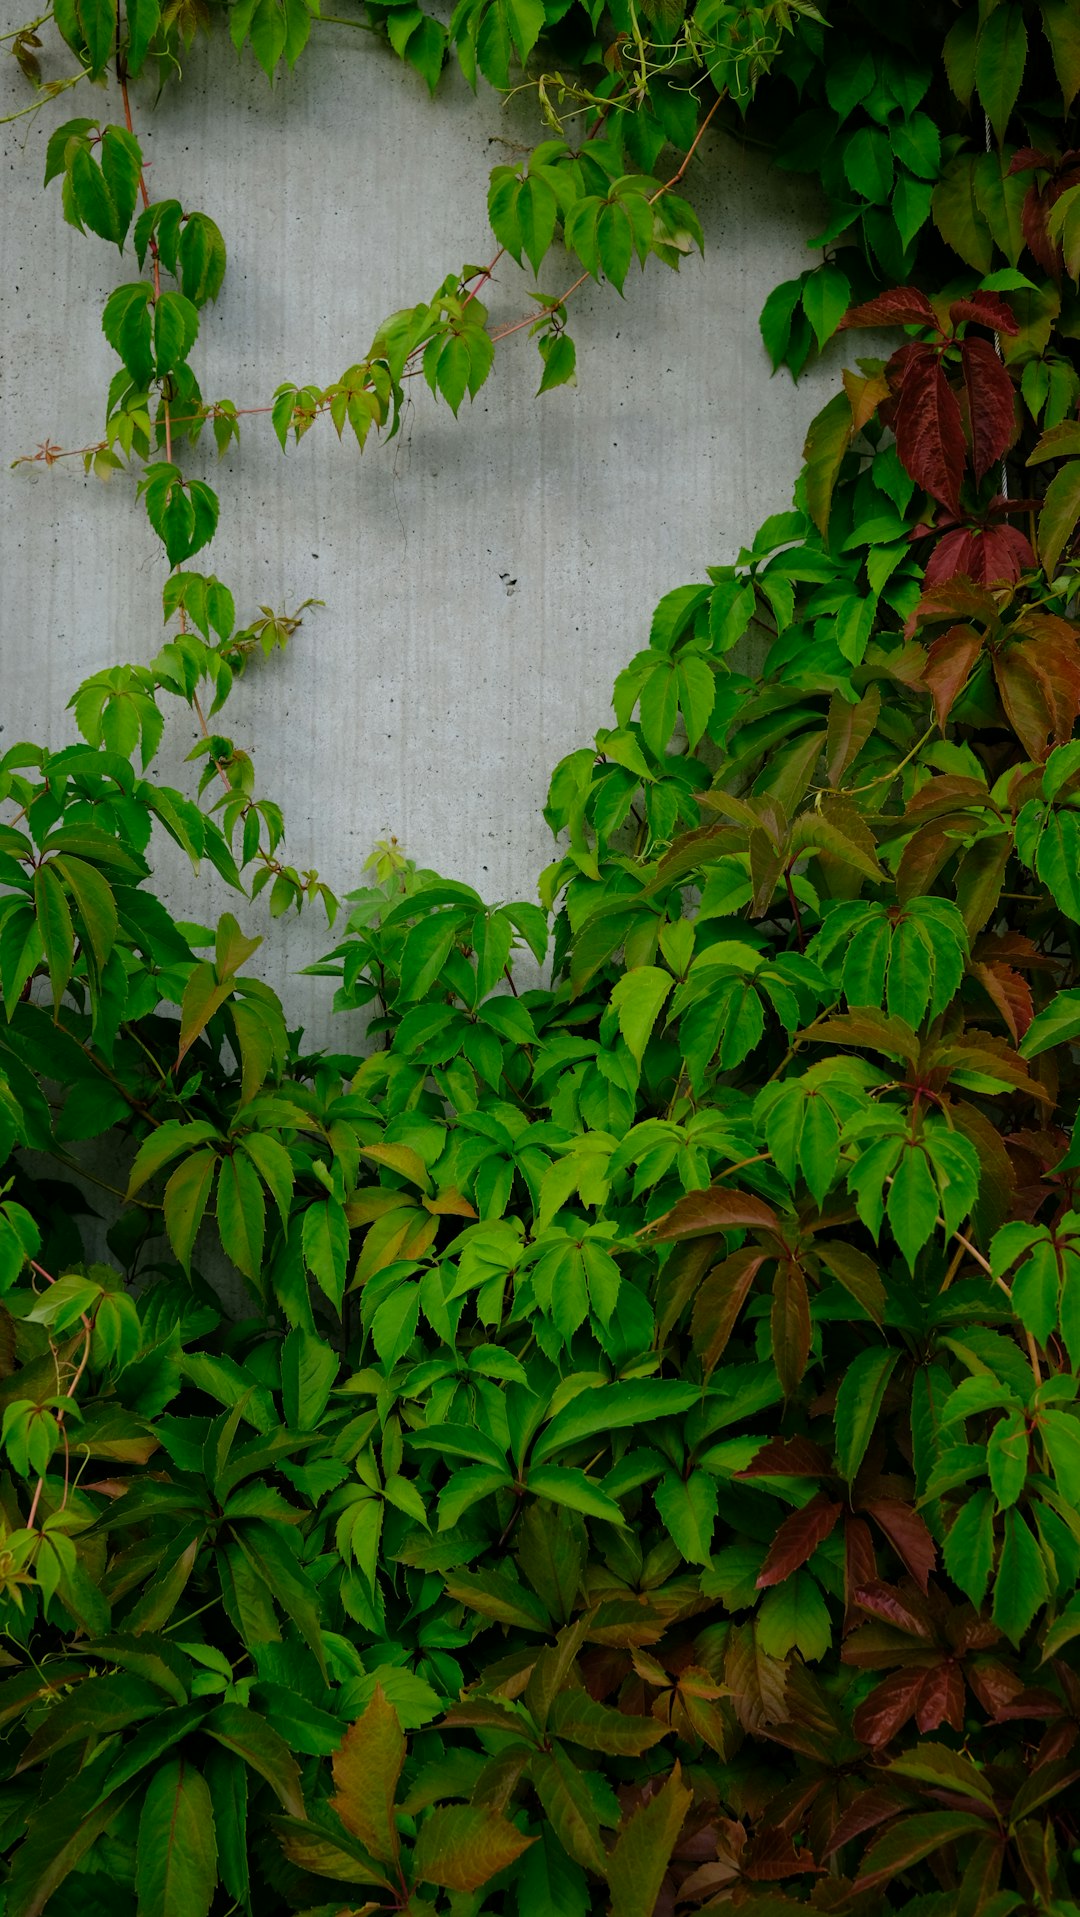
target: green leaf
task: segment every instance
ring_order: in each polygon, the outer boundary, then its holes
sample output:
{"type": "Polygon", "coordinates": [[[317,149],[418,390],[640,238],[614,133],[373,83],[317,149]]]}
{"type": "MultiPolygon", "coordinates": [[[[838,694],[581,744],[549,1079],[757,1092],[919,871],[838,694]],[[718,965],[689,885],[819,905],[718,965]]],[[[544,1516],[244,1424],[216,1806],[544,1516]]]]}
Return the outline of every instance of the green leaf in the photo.
{"type": "Polygon", "coordinates": [[[194,1244],[210,1195],[215,1174],[219,1161],[217,1154],[209,1150],[198,1150],[187,1159],[172,1174],[166,1185],[164,1196],[164,1216],[169,1239],[178,1260],[186,1272],[190,1272],[194,1244]]]}
{"type": "Polygon", "coordinates": [[[544,363],[544,370],[537,392],[538,396],[561,385],[576,383],[576,348],[573,340],[564,331],[557,334],[548,333],[540,336],[537,343],[544,363]]]}
{"type": "Polygon", "coordinates": [[[581,1775],[562,1747],[556,1744],[550,1753],[532,1760],[531,1772],[541,1805],[562,1847],[575,1862],[603,1878],[607,1869],[607,1856],[602,1843],[596,1812],[589,1795],[582,1787],[581,1775]]]}
{"type": "Polygon", "coordinates": [[[1063,551],[1073,535],[1080,515],[1080,461],[1068,461],[1053,477],[1044,496],[1038,520],[1039,561],[1052,579],[1063,551]]]}
{"type": "Polygon", "coordinates": [[[248,1862],[248,1786],[247,1769],[240,1757],[230,1750],[219,1748],[209,1750],[203,1769],[213,1805],[220,1877],[225,1890],[237,1903],[247,1907],[250,1899],[250,1882],[248,1862]]]}
{"type": "Polygon", "coordinates": [[[964,1811],[934,1811],[902,1816],[886,1833],[873,1844],[863,1861],[854,1887],[857,1891],[888,1882],[917,1863],[966,1836],[983,1836],[988,1828],[983,1817],[964,1811]]]}
{"type": "Polygon", "coordinates": [[[621,1527],[626,1523],[618,1504],[609,1497],[582,1471],[564,1466],[538,1465],[530,1468],[528,1475],[529,1489],[533,1494],[593,1517],[602,1519],[621,1527]]]}
{"type": "Polygon", "coordinates": [[[844,150],[844,172],[851,187],[865,199],[875,204],[885,204],[892,191],[894,176],[893,149],[889,134],[881,127],[863,126],[848,140],[844,150]]]}
{"type": "Polygon", "coordinates": [[[934,1230],[938,1211],[939,1197],[926,1152],[921,1144],[905,1144],[894,1173],[886,1207],[888,1219],[897,1243],[910,1269],[914,1268],[915,1258],[934,1230]]]}
{"type": "Polygon", "coordinates": [[[286,1812],[301,1819],[305,1814],[299,1768],[284,1739],[255,1711],[234,1703],[223,1703],[207,1716],[202,1729],[222,1747],[239,1759],[268,1783],[286,1812]]]}
{"type": "Polygon", "coordinates": [[[34,900],[44,953],[48,967],[54,1002],[57,1008],[70,980],[74,961],[74,930],[65,892],[55,869],[55,862],[45,862],[38,867],[34,875],[34,900]]]}
{"type": "Polygon", "coordinates": [[[851,286],[847,275],[835,263],[827,262],[809,276],[802,291],[802,304],[813,329],[818,348],[822,349],[835,332],[851,302],[851,286]]]}
{"type": "Polygon", "coordinates": [[[1027,33],[1021,6],[1012,0],[1006,0],[989,14],[980,28],[975,57],[975,81],[980,101],[990,121],[999,145],[1004,141],[1023,78],[1027,54],[1027,33]]]}
{"type": "Polygon", "coordinates": [[[944,1562],[949,1575],[978,1610],[982,1605],[993,1566],[995,1551],[993,1494],[985,1488],[978,1488],[967,1497],[945,1539],[943,1550],[944,1562]]]}
{"type": "Polygon", "coordinates": [[[793,1648],[807,1661],[818,1661],[827,1655],[832,1641],[832,1626],[827,1607],[817,1582],[809,1572],[800,1569],[766,1593],[757,1615],[757,1640],[761,1650],[768,1656],[784,1659],[793,1648]]]}
{"type": "Polygon", "coordinates": [[[212,1805],[206,1781],[186,1758],[177,1758],[158,1769],[147,1787],[139,1820],[135,1881],[141,1917],[207,1917],[217,1881],[217,1849],[212,1805]]]}
{"type": "Polygon", "coordinates": [[[835,396],[811,422],[804,448],[806,499],[807,509],[823,537],[827,535],[833,493],[843,459],[848,449],[852,433],[851,405],[846,393],[842,392],[835,396]]]}
{"type": "Polygon", "coordinates": [[[586,1691],[568,1687],[558,1692],[551,1701],[547,1719],[547,1729],[556,1736],[590,1750],[616,1756],[640,1756],[655,1745],[666,1733],[666,1727],[656,1718],[630,1715],[592,1698],[586,1691]]]}
{"type": "Polygon", "coordinates": [[[669,1534],[686,1561],[707,1567],[710,1563],[717,1512],[718,1489],[716,1480],[703,1471],[695,1471],[686,1479],[670,1471],[654,1489],[653,1496],[657,1511],[669,1534]]]}
{"type": "Polygon", "coordinates": [[[102,1794],[103,1780],[94,1766],[69,1778],[58,1800],[54,1798],[28,1824],[26,1838],[14,1853],[5,1887],[5,1917],[41,1917],[54,1893],[141,1787],[136,1777],[102,1794]]]}
{"type": "Polygon", "coordinates": [[[282,1346],[281,1359],[282,1402],[286,1424],[296,1430],[314,1430],[318,1428],[339,1370],[339,1359],[329,1343],[298,1326],[289,1333],[282,1346]]]}
{"type": "Polygon", "coordinates": [[[1040,0],[1043,30],[1049,43],[1056,75],[1062,91],[1064,110],[1067,116],[1080,86],[1080,24],[1072,0],[1040,0]]]}
{"type": "Polygon", "coordinates": [[[154,345],[157,377],[173,371],[186,360],[198,334],[199,326],[198,311],[192,302],[179,293],[168,291],[161,294],[154,305],[154,345]]]}
{"type": "Polygon", "coordinates": [[[456,1805],[432,1810],[421,1825],[413,1855],[413,1869],[418,1880],[463,1893],[472,1893],[519,1858],[536,1840],[523,1836],[512,1823],[495,1811],[484,1806],[456,1805]]]}
{"type": "Polygon", "coordinates": [[[616,1012],[620,1030],[639,1066],[658,1016],[676,982],[671,974],[658,967],[645,965],[632,968],[623,973],[611,992],[611,1003],[616,1012]]]}
{"type": "Polygon", "coordinates": [[[987,1464],[992,1486],[999,1510],[1015,1505],[1026,1483],[1029,1445],[1025,1415],[1020,1412],[1015,1412],[995,1423],[987,1447],[987,1464]]]}
{"type": "Polygon", "coordinates": [[[119,916],[114,894],[108,882],[96,868],[72,853],[64,852],[52,861],[65,882],[78,915],[80,934],[89,945],[94,961],[100,969],[106,965],[119,932],[119,916]]]}
{"type": "Polygon", "coordinates": [[[692,1793],[683,1783],[678,1762],[665,1782],[623,1825],[606,1867],[611,1898],[611,1917],[652,1917],[667,1868],[692,1800],[692,1793]]]}
{"type": "Polygon", "coordinates": [[[1006,1511],[1004,1521],[1004,1536],[994,1589],[992,1612],[993,1621],[1015,1645],[1019,1645],[1034,1617],[1049,1595],[1046,1567],[1038,1543],[1020,1512],[1013,1508],[1006,1511]]]}
{"type": "Polygon", "coordinates": [[[874,1430],[888,1384],[900,1356],[897,1350],[872,1348],[862,1352],[846,1367],[840,1380],[835,1409],[836,1455],[841,1473],[850,1486],[859,1470],[874,1430]]]}
{"type": "Polygon", "coordinates": [[[222,1159],[217,1194],[217,1221],[223,1249],[232,1262],[252,1281],[257,1281],[261,1270],[266,1206],[262,1187],[255,1169],[246,1158],[235,1153],[222,1159]]]}
{"type": "Polygon", "coordinates": [[[148,50],[160,24],[161,12],[158,0],[125,0],[125,15],[128,35],[125,59],[128,75],[132,78],[139,78],[148,50]]]}
{"type": "Polygon", "coordinates": [[[701,1387],[689,1382],[661,1379],[640,1379],[599,1385],[579,1393],[570,1404],[558,1412],[535,1441],[531,1454],[534,1463],[541,1463],[585,1438],[616,1429],[624,1429],[683,1413],[702,1399],[701,1387]]]}

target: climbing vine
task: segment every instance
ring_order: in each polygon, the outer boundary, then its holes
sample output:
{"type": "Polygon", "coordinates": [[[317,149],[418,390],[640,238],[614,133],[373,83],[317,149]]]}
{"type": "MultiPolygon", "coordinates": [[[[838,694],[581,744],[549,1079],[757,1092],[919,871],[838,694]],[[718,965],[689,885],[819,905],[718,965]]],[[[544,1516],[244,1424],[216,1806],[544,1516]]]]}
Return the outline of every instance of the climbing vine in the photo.
{"type": "Polygon", "coordinates": [[[75,689],[71,745],[14,747],[0,762],[0,1684],[3,1917],[360,1917],[364,1914],[664,1917],[680,1908],[991,1917],[1080,1911],[1080,1144],[1080,623],[1080,162],[1074,129],[1080,26],[1071,0],[984,0],[969,8],[614,0],[461,0],[449,21],[373,0],[355,20],[435,88],[448,56],[477,84],[536,96],[539,144],[490,178],[492,257],[386,321],[337,382],[207,400],[192,361],[227,270],[227,235],[180,198],[150,199],[138,127],[142,96],[181,77],[194,35],[222,29],[281,86],[321,17],[305,0],[64,2],[6,37],[38,103],[107,80],[117,118],[72,118],[48,139],[44,182],[70,222],[120,255],[101,323],[118,363],[88,469],[126,476],[163,549],[164,646],[75,689]],[[346,899],[285,859],[285,822],[247,754],[216,728],[239,675],[293,641],[307,607],[240,620],[228,586],[193,565],[214,541],[220,499],[183,461],[207,427],[224,450],[265,412],[285,452],[318,423],[364,447],[393,436],[410,376],[460,412],[511,331],[535,334],[541,394],[574,377],[573,293],[701,248],[692,187],[714,124],[771,145],[776,166],[817,175],[827,202],[814,266],[770,295],[760,320],[767,355],[792,378],[839,332],[855,361],[811,427],[793,501],[731,562],[667,593],[613,690],[613,722],[555,768],[545,814],[558,842],[535,899],[494,904],[381,844],[346,899]],[[265,934],[268,921],[316,904],[337,943],[315,967],[339,1010],[368,1018],[365,1053],[312,1053],[249,965],[265,934]],[[211,928],[177,922],[151,885],[161,833],[218,871],[236,900],[211,928]],[[556,247],[572,257],[565,291],[493,330],[481,297],[503,251],[537,271],[556,247]],[[154,763],[175,709],[200,727],[194,792],[165,786],[154,763]],[[37,54],[58,33],[72,71],[44,83],[37,54]],[[227,1268],[246,1292],[245,1316],[224,1309],[227,1268]]]}

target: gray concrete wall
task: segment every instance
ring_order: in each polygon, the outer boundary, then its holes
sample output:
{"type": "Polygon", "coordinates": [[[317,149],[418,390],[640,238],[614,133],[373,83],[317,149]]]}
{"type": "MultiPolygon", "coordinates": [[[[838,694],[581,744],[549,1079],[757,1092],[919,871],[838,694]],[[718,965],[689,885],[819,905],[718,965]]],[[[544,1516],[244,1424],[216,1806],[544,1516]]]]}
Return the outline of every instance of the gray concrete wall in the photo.
{"type": "MultiPolygon", "coordinates": [[[[257,756],[260,789],[285,805],[290,859],[348,890],[375,838],[394,832],[413,856],[498,898],[530,896],[552,846],[540,812],[552,765],[608,722],[612,677],[643,643],[657,598],[734,555],[765,514],[788,505],[806,424],[837,382],[834,360],[793,388],[786,374],[770,380],[756,319],[769,288],[804,269],[817,210],[809,189],[721,136],[704,143],[688,184],[704,221],[708,252],[674,276],[655,263],[628,279],[626,300],[589,285],[572,302],[580,385],[535,401],[539,358],[524,332],[499,349],[493,379],[456,422],[419,381],[399,439],[360,455],[322,423],[283,459],[267,418],[254,418],[223,462],[195,455],[223,496],[218,539],[196,562],[231,583],[240,611],[322,597],[287,657],[250,673],[229,707],[227,729],[257,756]]],[[[489,255],[485,184],[508,139],[537,137],[485,88],[475,100],[452,67],[437,99],[367,35],[319,25],[295,72],[271,91],[249,57],[239,64],[223,35],[193,50],[183,85],[134,101],[155,198],[177,195],[219,221],[230,255],[224,294],[206,313],[193,358],[206,396],[256,406],[284,379],[328,381],[361,355],[385,313],[430,294],[446,272],[489,255]]],[[[74,734],[65,702],[81,678],[110,663],[150,658],[161,640],[162,554],[123,475],[103,487],[72,461],[9,470],[8,462],[47,438],[71,447],[99,438],[113,358],[98,328],[107,291],[135,273],[133,260],[62,225],[58,187],[40,191],[47,133],[66,117],[118,109],[89,86],[4,129],[3,276],[0,286],[0,561],[3,581],[0,746],[28,736],[59,744],[74,734]]],[[[330,942],[315,914],[276,928],[268,975],[315,1037],[326,1031],[326,987],[292,974],[330,942]]],[[[174,903],[203,918],[225,900],[169,853],[162,859],[174,903]]],[[[527,313],[530,277],[504,261],[488,302],[499,323],[527,313]]],[[[179,707],[164,765],[178,784],[194,730],[179,707]]],[[[26,104],[24,84],[8,61],[0,112],[26,104]]],[[[552,291],[575,275],[558,259],[543,274],[552,291]]],[[[245,909],[246,925],[267,930],[261,909],[245,909]]]]}

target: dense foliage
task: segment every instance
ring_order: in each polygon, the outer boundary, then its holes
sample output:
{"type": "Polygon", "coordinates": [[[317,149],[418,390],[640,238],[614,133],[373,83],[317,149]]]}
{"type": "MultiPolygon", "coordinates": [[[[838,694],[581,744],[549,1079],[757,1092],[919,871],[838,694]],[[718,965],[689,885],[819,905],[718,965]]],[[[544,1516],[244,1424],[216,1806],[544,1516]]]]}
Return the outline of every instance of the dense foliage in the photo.
{"type": "MultiPolygon", "coordinates": [[[[535,902],[494,905],[381,846],[342,911],[321,878],[283,862],[281,815],[214,718],[250,661],[290,641],[301,613],[238,622],[228,588],[188,564],[213,536],[219,501],[173,459],[181,434],[236,435],[241,408],[203,401],[188,359],[226,263],[213,221],[145,193],[127,78],[166,74],[207,13],[189,0],[56,0],[55,25],[86,76],[116,72],[124,121],[72,120],[48,142],[65,214],[146,269],[109,296],[103,327],[119,358],[97,470],[144,464],[138,490],[167,553],[166,642],[154,660],[100,672],[72,699],[78,744],[14,747],[0,763],[0,1282],[3,1917],[284,1917],[284,1912],[649,1917],[688,1908],[992,1917],[1080,1911],[1080,1075],[1080,645],[1072,548],[1080,505],[1080,160],[1068,116],[1080,84],[1080,24],[1069,0],[892,9],[616,0],[462,0],[448,28],[416,7],[368,0],[369,23],[433,85],[448,47],[497,87],[525,60],[552,137],[491,181],[496,242],[537,268],[559,237],[588,273],[621,284],[635,257],[677,264],[698,230],[675,186],[715,114],[775,142],[778,165],[819,173],[828,202],[822,263],[771,296],[761,323],[772,358],[795,372],[840,327],[898,331],[891,358],[861,360],[813,425],[792,511],[770,519],[737,561],[667,595],[614,691],[614,723],[555,770],[547,814],[560,845],[535,902]],[[340,1008],[370,1014],[367,1055],[311,1054],[249,964],[262,907],[245,900],[213,928],[177,923],[151,887],[155,833],[281,913],[321,902],[339,941],[320,966],[340,1008]],[[153,774],[170,698],[202,722],[200,803],[153,774]],[[228,1263],[247,1286],[247,1316],[227,1315],[217,1286],[228,1263]],[[515,984],[516,954],[550,962],[549,987],[515,984]],[[760,675],[741,670],[747,634],[768,648],[760,675]]],[[[386,326],[335,387],[285,387],[273,415],[283,446],[324,412],[358,439],[394,426],[403,376],[417,366],[455,410],[485,377],[495,349],[471,269],[386,326]]],[[[238,0],[228,28],[272,72],[302,50],[314,16],[299,0],[238,0]]],[[[564,295],[534,314],[547,387],[574,374],[564,295]]],[[[13,46],[35,82],[39,20],[13,46]]]]}

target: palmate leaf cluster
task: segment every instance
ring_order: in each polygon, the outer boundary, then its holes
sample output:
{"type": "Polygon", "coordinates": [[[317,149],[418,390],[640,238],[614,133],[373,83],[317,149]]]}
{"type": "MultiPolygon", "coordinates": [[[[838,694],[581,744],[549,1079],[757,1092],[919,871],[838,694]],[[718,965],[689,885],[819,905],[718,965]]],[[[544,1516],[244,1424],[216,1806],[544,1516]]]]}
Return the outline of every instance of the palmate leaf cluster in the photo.
{"type": "MultiPolygon", "coordinates": [[[[69,220],[123,250],[130,230],[142,278],[109,295],[104,333],[120,358],[98,470],[144,461],[139,490],[170,565],[159,654],[94,675],[71,700],[80,741],[55,752],[18,744],[0,762],[0,1694],[3,1917],[336,1917],[391,1909],[418,1917],[665,1917],[677,1909],[994,1917],[1078,1910],[1080,1741],[1080,652],[1073,534],[1080,502],[1075,132],[1080,36],[1066,0],[878,20],[876,9],[666,5],[638,14],[492,0],[437,22],[411,7],[368,7],[398,53],[434,81],[446,46],[497,86],[539,46],[559,49],[545,109],[590,92],[588,126],[493,174],[489,211],[498,244],[537,269],[560,237],[587,271],[620,287],[636,256],[676,263],[697,229],[658,166],[665,142],[685,156],[719,95],[793,168],[815,167],[829,200],[823,262],[766,305],[765,343],[794,373],[839,328],[899,329],[891,358],[860,361],[812,426],[794,500],[735,560],[667,594],[613,691],[613,723],[556,767],[546,812],[558,846],[535,900],[489,902],[382,845],[345,901],[282,860],[284,823],[245,750],[212,729],[252,657],[287,645],[307,608],[239,624],[229,588],[190,564],[214,536],[217,495],[163,453],[202,404],[188,358],[225,266],[218,228],[171,198],[139,207],[142,154],[131,130],[73,120],[48,146],[69,220]],[[257,970],[265,890],[271,918],[318,899],[338,941],[317,966],[340,1016],[340,1049],[312,1053],[257,970]],[[177,921],[152,888],[156,833],[230,885],[235,907],[211,927],[177,921]],[[154,766],[171,700],[204,715],[197,799],[160,781],[154,766]]],[[[284,446],[326,409],[339,432],[391,429],[408,369],[457,409],[488,373],[494,343],[470,272],[398,316],[334,388],[281,388],[272,421],[284,446]]],[[[262,0],[231,9],[230,30],[270,71],[301,53],[312,12],[262,0]]],[[[133,77],[195,31],[196,13],[137,0],[119,19],[121,70],[133,77]]],[[[55,20],[91,76],[116,58],[117,14],[88,0],[55,20]]],[[[574,371],[563,303],[540,302],[546,386],[574,371]]],[[[222,401],[204,413],[228,445],[237,414],[222,401]]]]}

